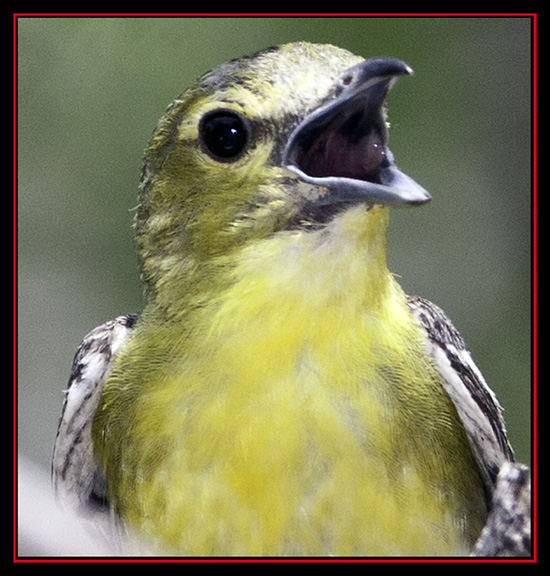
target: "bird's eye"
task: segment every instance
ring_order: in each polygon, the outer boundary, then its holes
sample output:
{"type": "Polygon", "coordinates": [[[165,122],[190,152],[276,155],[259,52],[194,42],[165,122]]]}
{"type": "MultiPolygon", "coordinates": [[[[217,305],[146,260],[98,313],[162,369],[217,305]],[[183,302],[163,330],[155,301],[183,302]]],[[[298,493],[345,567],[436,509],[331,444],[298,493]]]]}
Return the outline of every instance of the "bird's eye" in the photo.
{"type": "Polygon", "coordinates": [[[239,115],[231,111],[223,110],[208,114],[202,119],[200,127],[200,137],[204,148],[210,156],[219,161],[231,162],[237,160],[243,153],[246,149],[250,140],[250,129],[245,119],[239,115]]]}

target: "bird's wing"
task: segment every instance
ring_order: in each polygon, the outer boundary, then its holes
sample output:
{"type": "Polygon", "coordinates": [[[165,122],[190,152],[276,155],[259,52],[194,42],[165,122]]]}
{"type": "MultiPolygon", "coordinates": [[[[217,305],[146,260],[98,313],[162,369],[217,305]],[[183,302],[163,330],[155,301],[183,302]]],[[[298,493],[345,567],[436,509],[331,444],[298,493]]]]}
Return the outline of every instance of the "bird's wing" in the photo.
{"type": "Polygon", "coordinates": [[[500,468],[507,461],[513,461],[513,453],[509,443],[502,415],[502,410],[494,394],[487,384],[480,371],[475,364],[460,334],[442,310],[428,300],[415,296],[408,296],[408,306],[426,334],[426,348],[442,378],[446,392],[450,397],[467,432],[474,456],[477,462],[488,490],[491,493],[500,468]]]}
{"type": "Polygon", "coordinates": [[[83,512],[106,507],[105,483],[103,472],[94,461],[90,436],[94,413],[98,405],[104,385],[112,368],[116,356],[124,347],[137,320],[136,315],[126,315],[105,323],[91,331],[80,344],[74,359],[57,434],[52,462],[52,479],[55,492],[62,502],[67,502],[69,506],[83,512]]]}

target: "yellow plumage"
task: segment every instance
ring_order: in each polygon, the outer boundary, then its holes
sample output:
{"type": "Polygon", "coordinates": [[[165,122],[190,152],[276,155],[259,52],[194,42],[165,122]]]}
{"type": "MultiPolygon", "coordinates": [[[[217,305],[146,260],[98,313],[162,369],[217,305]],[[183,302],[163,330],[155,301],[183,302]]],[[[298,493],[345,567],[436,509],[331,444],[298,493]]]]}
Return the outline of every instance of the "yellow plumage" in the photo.
{"type": "MultiPolygon", "coordinates": [[[[112,446],[120,453],[122,476],[115,485],[118,505],[126,518],[171,552],[197,555],[332,555],[455,554],[465,551],[481,528],[485,513],[483,489],[459,419],[423,349],[420,332],[406,306],[405,297],[386,268],[384,235],[388,214],[387,208],[355,208],[330,224],[328,233],[315,236],[296,231],[244,247],[232,272],[232,284],[195,315],[192,339],[172,343],[168,361],[146,370],[147,380],[139,390],[119,390],[116,374],[119,369],[130,388],[140,381],[127,375],[146,369],[140,365],[141,341],[147,349],[142,358],[149,360],[147,339],[135,339],[121,359],[103,397],[111,416],[128,409],[118,404],[135,393],[133,427],[112,446]],[[137,477],[123,472],[135,466],[137,477]]],[[[110,445],[102,449],[110,457],[110,445]]]]}
{"type": "Polygon", "coordinates": [[[397,168],[387,145],[385,96],[397,77],[412,73],[407,65],[391,58],[366,61],[336,47],[296,43],[229,62],[204,75],[166,110],[146,152],[136,224],[136,242],[148,301],[140,318],[124,317],[89,335],[74,362],[74,382],[60,427],[54,460],[54,482],[82,504],[103,499],[130,533],[155,553],[190,555],[452,555],[468,553],[487,516],[486,493],[502,460],[510,454],[496,403],[447,318],[426,301],[408,299],[386,267],[386,234],[391,204],[424,204],[430,195],[397,168]],[[468,385],[457,374],[464,368],[468,385]]]}

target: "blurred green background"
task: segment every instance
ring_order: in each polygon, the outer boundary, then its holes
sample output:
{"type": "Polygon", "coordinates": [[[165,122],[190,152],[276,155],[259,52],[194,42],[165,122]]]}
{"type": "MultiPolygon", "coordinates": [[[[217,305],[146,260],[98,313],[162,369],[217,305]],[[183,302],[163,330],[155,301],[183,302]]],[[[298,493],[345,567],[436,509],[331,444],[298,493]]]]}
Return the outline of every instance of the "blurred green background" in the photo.
{"type": "Polygon", "coordinates": [[[18,138],[18,435],[19,451],[44,469],[48,467],[73,354],[83,335],[95,326],[118,315],[142,310],[143,303],[133,246],[132,223],[143,151],[164,108],[203,72],[224,61],[275,44],[299,40],[337,44],[363,56],[393,56],[404,60],[415,69],[415,77],[402,79],[390,94],[391,147],[401,168],[431,192],[434,200],[424,208],[395,210],[390,235],[390,264],[407,291],[428,297],[445,309],[463,334],[477,362],[504,407],[510,435],[519,461],[530,462],[531,308],[531,60],[531,21],[527,18],[402,18],[348,17],[176,18],[20,17],[17,22],[18,138]]]}

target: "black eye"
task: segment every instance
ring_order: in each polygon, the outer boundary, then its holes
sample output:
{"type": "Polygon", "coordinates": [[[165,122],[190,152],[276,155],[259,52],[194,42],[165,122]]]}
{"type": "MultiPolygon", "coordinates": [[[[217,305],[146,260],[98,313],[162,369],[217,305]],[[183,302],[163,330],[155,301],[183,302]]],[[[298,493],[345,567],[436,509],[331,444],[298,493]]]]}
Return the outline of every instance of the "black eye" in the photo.
{"type": "Polygon", "coordinates": [[[229,111],[217,111],[207,115],[202,119],[200,127],[200,135],[204,148],[214,159],[222,161],[233,161],[239,158],[246,149],[250,138],[250,132],[249,127],[245,119],[233,112],[229,111]]]}

